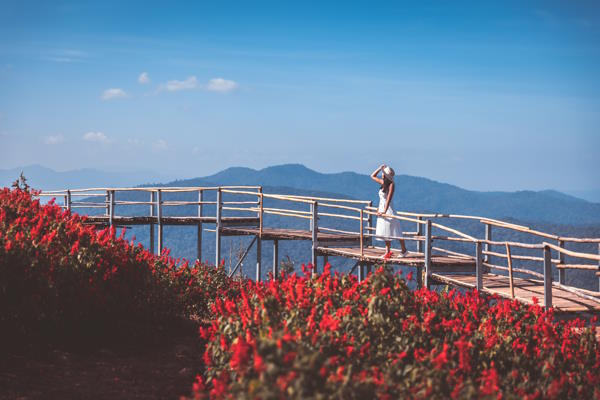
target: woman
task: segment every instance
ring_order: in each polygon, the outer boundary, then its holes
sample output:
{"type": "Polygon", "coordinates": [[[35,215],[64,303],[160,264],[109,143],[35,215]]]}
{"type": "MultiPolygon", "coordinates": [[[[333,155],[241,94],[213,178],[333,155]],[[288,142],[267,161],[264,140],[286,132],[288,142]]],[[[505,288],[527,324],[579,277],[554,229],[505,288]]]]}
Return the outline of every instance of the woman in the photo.
{"type": "MultiPolygon", "coordinates": [[[[386,252],[383,258],[388,259],[392,256],[391,247],[391,242],[392,238],[400,238],[402,235],[400,220],[393,218],[386,217],[383,215],[395,215],[391,205],[395,189],[394,178],[395,173],[393,169],[387,165],[383,164],[370,175],[372,179],[381,185],[379,192],[379,205],[377,213],[378,216],[376,228],[376,239],[385,241],[386,252]],[[377,177],[381,170],[382,177],[377,177]]],[[[401,246],[401,252],[400,257],[406,256],[407,252],[404,239],[399,239],[401,246]]]]}

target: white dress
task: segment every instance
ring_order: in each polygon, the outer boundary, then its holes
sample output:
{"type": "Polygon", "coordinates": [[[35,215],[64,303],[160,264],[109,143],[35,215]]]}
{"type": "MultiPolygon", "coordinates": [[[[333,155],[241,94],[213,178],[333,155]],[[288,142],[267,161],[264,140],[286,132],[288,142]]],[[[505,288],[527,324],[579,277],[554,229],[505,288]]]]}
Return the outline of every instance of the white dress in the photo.
{"type": "MultiPolygon", "coordinates": [[[[394,240],[391,238],[400,238],[402,235],[402,230],[400,220],[392,218],[378,217],[376,225],[376,239],[379,240],[387,240],[385,241],[394,240]]],[[[387,194],[381,189],[379,191],[379,201],[378,212],[383,212],[387,198],[387,194]]],[[[394,212],[390,203],[386,215],[394,215],[394,212]]]]}

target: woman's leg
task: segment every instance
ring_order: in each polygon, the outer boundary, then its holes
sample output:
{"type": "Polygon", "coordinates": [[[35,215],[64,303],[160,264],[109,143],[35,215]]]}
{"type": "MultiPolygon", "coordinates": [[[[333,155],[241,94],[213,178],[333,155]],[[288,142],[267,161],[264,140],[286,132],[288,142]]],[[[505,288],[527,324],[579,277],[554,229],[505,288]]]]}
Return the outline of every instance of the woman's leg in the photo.
{"type": "Polygon", "coordinates": [[[405,244],[405,240],[403,239],[399,239],[399,240],[401,247],[402,253],[406,253],[407,251],[405,244]]]}
{"type": "Polygon", "coordinates": [[[391,250],[391,241],[385,241],[386,253],[386,254],[390,252],[391,250]]]}

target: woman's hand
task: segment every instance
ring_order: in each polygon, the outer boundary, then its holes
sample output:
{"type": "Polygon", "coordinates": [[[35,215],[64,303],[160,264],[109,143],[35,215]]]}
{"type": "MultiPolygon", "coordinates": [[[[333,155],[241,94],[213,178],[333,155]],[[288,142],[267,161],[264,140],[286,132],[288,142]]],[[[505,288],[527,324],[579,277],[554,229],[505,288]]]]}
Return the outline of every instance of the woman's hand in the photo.
{"type": "Polygon", "coordinates": [[[385,167],[385,164],[381,164],[376,170],[372,172],[371,177],[372,179],[381,185],[383,185],[383,179],[377,176],[381,170],[385,167]]]}

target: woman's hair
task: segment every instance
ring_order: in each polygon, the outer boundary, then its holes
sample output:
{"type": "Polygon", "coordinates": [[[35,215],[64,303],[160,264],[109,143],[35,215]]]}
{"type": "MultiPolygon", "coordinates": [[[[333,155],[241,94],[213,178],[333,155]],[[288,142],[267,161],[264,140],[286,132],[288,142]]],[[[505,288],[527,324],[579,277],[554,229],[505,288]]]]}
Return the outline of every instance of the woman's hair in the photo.
{"type": "Polygon", "coordinates": [[[383,178],[383,185],[382,183],[381,188],[385,194],[386,193],[387,193],[389,189],[389,187],[393,181],[388,178],[384,175],[383,178]]]}

